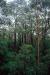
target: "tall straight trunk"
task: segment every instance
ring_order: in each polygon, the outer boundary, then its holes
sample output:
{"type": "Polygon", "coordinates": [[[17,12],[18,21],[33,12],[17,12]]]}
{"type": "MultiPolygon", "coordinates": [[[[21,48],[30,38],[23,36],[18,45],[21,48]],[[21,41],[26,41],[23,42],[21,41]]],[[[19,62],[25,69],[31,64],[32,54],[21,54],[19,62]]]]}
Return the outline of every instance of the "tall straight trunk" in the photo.
{"type": "Polygon", "coordinates": [[[5,37],[5,33],[3,31],[3,40],[5,37]]]}
{"type": "Polygon", "coordinates": [[[31,43],[33,46],[33,34],[31,32],[31,43]]]}
{"type": "Polygon", "coordinates": [[[22,32],[22,43],[24,44],[25,43],[24,34],[22,32]]]}
{"type": "Polygon", "coordinates": [[[22,44],[23,42],[23,32],[22,35],[22,39],[21,37],[22,40],[22,44]]]}
{"type": "Polygon", "coordinates": [[[39,38],[38,36],[38,40],[37,44],[38,48],[37,47],[38,51],[38,59],[37,63],[39,64],[40,58],[39,59],[40,55],[39,57],[40,52],[39,54],[40,50],[40,46],[39,48],[40,42],[39,38]]]}
{"type": "Polygon", "coordinates": [[[14,35],[14,48],[16,48],[16,22],[15,24],[14,35]]]}
{"type": "Polygon", "coordinates": [[[24,36],[24,42],[26,45],[26,33],[27,35],[26,31],[27,27],[26,26],[26,22],[24,26],[25,31],[24,36]]]}
{"type": "Polygon", "coordinates": [[[25,45],[26,43],[26,32],[24,35],[25,45]]]}
{"type": "Polygon", "coordinates": [[[18,33],[18,35],[19,45],[23,44],[22,43],[21,33],[18,33]]]}
{"type": "Polygon", "coordinates": [[[30,36],[30,42],[33,46],[33,38],[32,27],[32,21],[31,17],[32,19],[31,14],[29,18],[30,22],[30,29],[31,27],[30,36]]]}
{"type": "Polygon", "coordinates": [[[16,49],[16,32],[14,32],[14,46],[16,49]]]}
{"type": "Polygon", "coordinates": [[[40,50],[40,45],[39,47],[40,43],[40,36],[39,32],[40,34],[39,29],[39,20],[37,16],[36,17],[36,27],[37,39],[36,44],[37,42],[37,64],[39,64],[39,59],[40,61],[39,56],[40,58],[39,54],[40,50]]]}
{"type": "Polygon", "coordinates": [[[5,30],[3,28],[3,40],[5,37],[5,30]]]}

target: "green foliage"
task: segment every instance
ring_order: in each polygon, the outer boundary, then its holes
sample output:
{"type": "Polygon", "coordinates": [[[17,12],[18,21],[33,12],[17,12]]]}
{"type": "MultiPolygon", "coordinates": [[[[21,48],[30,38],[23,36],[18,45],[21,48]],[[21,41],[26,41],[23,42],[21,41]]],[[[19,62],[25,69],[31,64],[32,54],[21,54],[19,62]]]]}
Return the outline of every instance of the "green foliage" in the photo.
{"type": "Polygon", "coordinates": [[[7,75],[9,74],[9,75],[15,75],[15,74],[21,73],[21,74],[23,73],[23,75],[26,74],[26,75],[36,75],[36,71],[38,73],[38,75],[47,75],[47,72],[48,72],[48,64],[50,64],[50,47],[48,46],[49,44],[48,43],[49,43],[49,40],[47,39],[47,41],[45,41],[45,45],[47,50],[46,51],[48,52],[45,55],[42,55],[42,57],[41,57],[41,62],[39,63],[39,65],[36,64],[36,58],[35,58],[36,51],[35,48],[32,45],[29,45],[29,44],[25,44],[21,46],[20,50],[19,50],[19,53],[16,53],[15,51],[13,51],[13,49],[11,50],[11,48],[8,47],[9,44],[11,45],[12,44],[12,40],[8,40],[8,39],[2,39],[2,40],[0,40],[0,59],[2,60],[0,61],[0,69],[5,72],[5,74],[8,73],[7,75]],[[21,73],[21,72],[23,72],[21,73]]]}
{"type": "Polygon", "coordinates": [[[39,63],[39,65],[37,67],[37,75],[47,75],[48,69],[48,68],[47,64],[43,63],[39,63]]]}
{"type": "Polygon", "coordinates": [[[1,39],[0,40],[0,49],[6,49],[7,47],[7,40],[1,39]]]}
{"type": "Polygon", "coordinates": [[[4,60],[2,66],[0,67],[1,69],[6,71],[7,69],[8,73],[8,74],[13,75],[15,75],[16,71],[18,73],[19,71],[19,74],[21,70],[24,74],[25,71],[26,75],[33,75],[34,74],[35,75],[35,49],[31,46],[33,45],[24,45],[21,47],[21,50],[20,50],[18,55],[17,53],[10,50],[2,50],[1,49],[0,54],[4,56],[4,60]]]}
{"type": "MultiPolygon", "coordinates": [[[[36,22],[35,15],[37,15],[38,18],[38,15],[37,14],[33,14],[36,12],[34,11],[36,8],[34,7],[37,7],[37,11],[39,11],[40,14],[42,12],[41,7],[38,6],[41,6],[41,1],[36,2],[36,0],[33,0],[29,1],[31,0],[27,1],[29,2],[28,4],[23,0],[19,0],[18,2],[18,0],[8,4],[7,5],[5,0],[0,0],[0,6],[1,8],[0,13],[2,14],[0,20],[1,20],[0,23],[2,25],[8,26],[6,28],[4,27],[3,26],[3,30],[1,25],[0,27],[1,28],[0,30],[0,37],[1,35],[0,40],[0,71],[1,69],[0,75],[2,75],[3,72],[3,75],[37,75],[35,74],[40,75],[47,75],[48,70],[48,66],[50,63],[50,39],[47,38],[46,40],[44,37],[44,41],[43,41],[41,42],[40,40],[39,56],[39,64],[36,64],[36,62],[38,59],[37,50],[34,48],[37,48],[36,41],[37,43],[37,39],[36,34],[34,38],[34,33],[35,31],[36,33],[36,28],[38,28],[37,30],[39,30],[39,28],[40,27],[38,27],[35,26],[36,22]],[[34,47],[30,44],[26,44],[22,45],[22,43],[27,43],[27,42],[31,43],[32,41],[34,45],[34,47]],[[12,38],[13,40],[10,39],[12,38]],[[11,20],[12,18],[12,22],[11,20]],[[40,48],[42,48],[41,50],[40,48]],[[9,18],[11,19],[8,19],[9,18]],[[8,39],[5,39],[6,38],[8,39]],[[44,45],[43,43],[44,42],[44,45]]],[[[44,12],[45,11],[45,7],[50,7],[50,0],[42,0],[42,4],[44,8],[44,12]]],[[[41,23],[38,25],[40,25],[43,27],[43,23],[44,24],[46,24],[42,19],[37,23],[41,23]]],[[[46,26],[44,25],[45,26],[44,29],[42,28],[42,29],[40,28],[40,32],[44,33],[43,32],[43,31],[44,30],[46,26]]],[[[41,17],[42,15],[45,19],[45,16],[48,14],[46,13],[44,13],[44,16],[42,13],[41,17]]]]}
{"type": "Polygon", "coordinates": [[[33,75],[34,74],[35,75],[35,71],[36,73],[35,68],[35,48],[32,47],[32,45],[28,45],[26,44],[22,46],[20,52],[19,50],[20,59],[23,61],[25,69],[24,67],[24,69],[26,73],[26,75],[33,75]]]}
{"type": "Polygon", "coordinates": [[[1,50],[5,50],[9,48],[7,47],[13,43],[13,41],[12,40],[6,39],[0,39],[0,48],[1,50]]]}
{"type": "MultiPolygon", "coordinates": [[[[26,74],[26,75],[36,75],[36,71],[38,73],[38,75],[47,75],[47,72],[48,72],[48,66],[50,64],[50,46],[49,45],[50,42],[49,42],[49,39],[45,40],[45,46],[46,48],[45,48],[46,50],[45,50],[46,54],[44,55],[43,52],[42,52],[43,55],[42,55],[42,57],[41,57],[41,62],[39,63],[39,65],[36,64],[36,58],[35,58],[36,51],[35,48],[31,44],[29,45],[29,44],[25,44],[21,46],[20,50],[19,50],[19,53],[16,53],[15,51],[13,51],[13,49],[11,49],[11,47],[8,47],[8,45],[12,45],[12,42],[13,42],[12,40],[9,39],[9,40],[8,39],[2,39],[0,40],[0,58],[1,60],[0,60],[0,69],[5,72],[5,74],[8,73],[7,75],[9,74],[9,75],[15,75],[15,74],[21,73],[21,74],[23,73],[23,75],[26,74]],[[22,72],[22,73],[21,73],[22,72]]],[[[44,50],[43,50],[44,51],[44,50]]]]}
{"type": "Polygon", "coordinates": [[[44,40],[45,46],[46,49],[50,49],[50,38],[49,40],[48,38],[44,40]]]}

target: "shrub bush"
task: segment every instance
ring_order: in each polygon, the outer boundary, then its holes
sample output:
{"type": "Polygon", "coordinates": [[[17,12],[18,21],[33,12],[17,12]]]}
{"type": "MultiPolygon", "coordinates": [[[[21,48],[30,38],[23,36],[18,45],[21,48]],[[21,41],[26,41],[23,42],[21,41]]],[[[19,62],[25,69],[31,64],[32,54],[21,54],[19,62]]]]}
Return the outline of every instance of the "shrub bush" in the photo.
{"type": "Polygon", "coordinates": [[[31,46],[33,45],[23,45],[21,48],[21,49],[18,54],[15,52],[10,50],[6,50],[2,51],[1,49],[0,54],[3,55],[4,59],[5,60],[1,63],[3,63],[0,67],[0,69],[5,73],[3,74],[10,75],[17,75],[15,74],[19,75],[23,75],[21,74],[26,75],[24,74],[29,75],[33,75],[34,74],[35,75],[35,49],[31,46]]]}

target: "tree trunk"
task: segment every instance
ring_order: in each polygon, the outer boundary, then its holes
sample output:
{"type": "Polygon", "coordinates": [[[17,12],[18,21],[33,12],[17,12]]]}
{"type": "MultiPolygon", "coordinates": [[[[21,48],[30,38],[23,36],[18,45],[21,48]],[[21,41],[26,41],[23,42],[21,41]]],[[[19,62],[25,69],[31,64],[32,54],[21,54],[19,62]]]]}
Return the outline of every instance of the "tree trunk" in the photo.
{"type": "Polygon", "coordinates": [[[14,47],[16,50],[16,22],[15,20],[15,24],[14,35],[14,47]]]}
{"type": "Polygon", "coordinates": [[[16,50],[16,32],[14,32],[14,47],[16,50]]]}
{"type": "Polygon", "coordinates": [[[31,32],[31,43],[33,46],[33,34],[31,32]]]}

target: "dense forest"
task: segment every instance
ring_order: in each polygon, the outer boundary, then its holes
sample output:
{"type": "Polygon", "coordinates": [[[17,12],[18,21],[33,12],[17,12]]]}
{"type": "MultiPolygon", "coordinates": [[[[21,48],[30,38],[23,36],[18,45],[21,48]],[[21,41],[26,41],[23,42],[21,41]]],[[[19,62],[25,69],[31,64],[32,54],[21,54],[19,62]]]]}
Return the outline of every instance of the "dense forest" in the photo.
{"type": "Polygon", "coordinates": [[[0,75],[50,75],[50,0],[11,0],[13,1],[9,0],[11,1],[7,0],[0,0],[0,75]]]}

